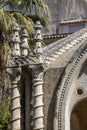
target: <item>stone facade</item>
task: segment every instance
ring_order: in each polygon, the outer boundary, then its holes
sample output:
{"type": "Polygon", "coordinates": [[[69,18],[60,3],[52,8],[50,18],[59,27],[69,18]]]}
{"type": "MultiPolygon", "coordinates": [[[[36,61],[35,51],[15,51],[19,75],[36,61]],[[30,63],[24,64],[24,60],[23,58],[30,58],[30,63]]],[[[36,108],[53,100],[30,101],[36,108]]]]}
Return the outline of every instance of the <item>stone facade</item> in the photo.
{"type": "Polygon", "coordinates": [[[42,39],[41,32],[41,25],[38,21],[35,26],[36,31],[35,36],[35,47],[33,51],[30,50],[27,39],[28,37],[27,32],[24,30],[22,34],[22,41],[20,40],[18,31],[19,29],[17,24],[13,27],[14,35],[12,39],[12,49],[14,50],[12,53],[12,57],[10,61],[10,66],[5,70],[8,72],[12,79],[12,123],[11,121],[12,126],[11,130],[67,130],[85,130],[87,127],[87,119],[85,115],[84,111],[87,112],[85,108],[80,106],[82,105],[78,102],[82,102],[83,106],[87,106],[86,104],[87,100],[87,70],[86,66],[87,62],[87,29],[83,29],[65,38],[55,42],[43,48],[41,44],[42,39]],[[18,36],[16,40],[15,34],[18,36]],[[76,126],[75,124],[74,120],[76,122],[76,126]]]}

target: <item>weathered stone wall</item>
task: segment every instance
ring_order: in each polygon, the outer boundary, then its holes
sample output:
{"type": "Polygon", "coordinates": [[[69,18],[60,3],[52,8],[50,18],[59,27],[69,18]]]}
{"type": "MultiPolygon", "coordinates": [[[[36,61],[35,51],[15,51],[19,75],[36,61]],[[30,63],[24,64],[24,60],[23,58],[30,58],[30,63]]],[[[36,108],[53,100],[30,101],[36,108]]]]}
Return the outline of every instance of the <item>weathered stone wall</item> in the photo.
{"type": "Polygon", "coordinates": [[[67,20],[76,19],[83,18],[87,18],[87,12],[86,14],[87,10],[87,0],[60,0],[62,1],[58,0],[49,0],[51,1],[47,0],[46,1],[50,9],[52,18],[52,22],[58,22],[60,20],[67,20]]]}
{"type": "Polygon", "coordinates": [[[46,34],[44,35],[49,34],[51,34],[49,35],[58,33],[58,28],[59,14],[59,5],[58,7],[59,3],[59,0],[46,0],[46,2],[49,7],[51,14],[51,19],[48,26],[48,31],[47,29],[44,33],[46,34]]]}
{"type": "Polygon", "coordinates": [[[58,34],[59,32],[59,24],[61,21],[76,20],[83,19],[87,18],[87,0],[46,0],[47,3],[51,12],[51,20],[48,26],[49,30],[49,31],[46,30],[45,34],[58,34]]]}
{"type": "Polygon", "coordinates": [[[44,91],[44,121],[45,129],[43,130],[53,130],[53,121],[54,111],[53,113],[54,109],[54,107],[55,93],[57,88],[58,90],[59,82],[58,83],[60,76],[63,71],[64,68],[52,68],[48,70],[47,70],[44,77],[44,87],[43,85],[44,91]]]}
{"type": "Polygon", "coordinates": [[[60,18],[58,19],[65,20],[78,19],[83,18],[87,18],[87,12],[86,14],[87,10],[87,1],[85,0],[61,0],[60,7],[60,18]]]}
{"type": "Polygon", "coordinates": [[[58,7],[59,3],[59,0],[49,0],[51,1],[47,0],[46,1],[50,9],[52,18],[52,21],[57,21],[58,20],[59,12],[59,5],[58,7]]]}

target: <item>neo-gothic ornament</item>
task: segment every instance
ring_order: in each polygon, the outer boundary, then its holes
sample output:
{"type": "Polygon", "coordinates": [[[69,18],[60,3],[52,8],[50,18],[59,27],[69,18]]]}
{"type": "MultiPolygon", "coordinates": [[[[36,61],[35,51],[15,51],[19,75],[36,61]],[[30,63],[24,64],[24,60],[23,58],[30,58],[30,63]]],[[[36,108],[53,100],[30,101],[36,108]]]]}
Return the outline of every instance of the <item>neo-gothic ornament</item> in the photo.
{"type": "Polygon", "coordinates": [[[20,30],[18,25],[19,24],[15,23],[13,28],[12,29],[13,33],[12,38],[12,56],[20,56],[20,43],[19,30],[20,30]]]}
{"type": "Polygon", "coordinates": [[[30,48],[28,42],[28,33],[26,29],[24,29],[21,36],[22,41],[21,42],[21,55],[24,56],[28,56],[30,52],[30,48]]]}
{"type": "Polygon", "coordinates": [[[34,53],[35,53],[37,58],[38,58],[38,63],[43,63],[42,53],[43,54],[42,49],[42,45],[41,41],[42,43],[42,38],[41,31],[42,27],[39,21],[37,21],[35,27],[36,32],[35,35],[35,39],[36,43],[34,53]]]}
{"type": "Polygon", "coordinates": [[[32,71],[33,89],[32,97],[33,113],[33,130],[43,130],[44,128],[44,119],[43,104],[44,106],[43,99],[43,77],[44,71],[43,73],[44,69],[43,64],[42,46],[41,42],[42,38],[41,33],[41,27],[42,29],[40,22],[38,21],[35,26],[36,31],[35,35],[35,39],[36,43],[35,44],[34,57],[31,57],[35,59],[36,59],[36,63],[35,63],[32,65],[30,67],[32,71]]]}
{"type": "Polygon", "coordinates": [[[12,53],[13,65],[16,61],[17,68],[16,66],[8,68],[7,67],[7,72],[13,77],[12,80],[12,130],[21,130],[20,117],[21,117],[20,112],[20,97],[19,84],[21,75],[20,70],[22,70],[22,66],[20,67],[21,62],[26,64],[23,64],[30,69],[32,73],[33,87],[32,99],[33,111],[33,130],[43,130],[44,128],[44,122],[43,105],[44,105],[43,100],[43,77],[44,71],[43,58],[42,45],[41,40],[42,42],[41,29],[42,28],[40,22],[38,21],[35,26],[36,31],[35,36],[35,48],[34,52],[31,52],[28,43],[28,34],[26,30],[24,29],[22,34],[21,37],[22,42],[21,43],[21,49],[20,46],[20,42],[19,33],[18,35],[19,28],[17,24],[15,24],[13,28],[13,33],[12,42],[13,44],[12,49],[12,53]],[[27,61],[27,64],[24,62],[27,61]],[[19,64],[19,68],[18,66],[19,64]],[[17,127],[16,125],[17,123],[17,127]]]}

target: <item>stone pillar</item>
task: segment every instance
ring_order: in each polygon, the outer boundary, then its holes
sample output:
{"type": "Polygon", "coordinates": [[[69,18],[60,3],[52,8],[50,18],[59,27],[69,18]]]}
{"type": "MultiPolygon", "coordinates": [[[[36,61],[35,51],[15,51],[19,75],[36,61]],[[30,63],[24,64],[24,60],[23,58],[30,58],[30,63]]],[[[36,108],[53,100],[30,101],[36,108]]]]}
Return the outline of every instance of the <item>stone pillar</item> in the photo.
{"type": "Polygon", "coordinates": [[[12,98],[11,107],[11,113],[12,111],[11,115],[12,119],[11,117],[11,130],[21,130],[21,120],[20,122],[21,118],[21,114],[20,107],[21,109],[20,100],[20,76],[16,76],[18,77],[12,79],[12,85],[11,83],[12,87],[11,85],[12,92],[12,96],[11,94],[12,98]]]}
{"type": "Polygon", "coordinates": [[[43,130],[44,126],[43,120],[44,116],[43,111],[43,104],[44,106],[43,99],[43,70],[41,68],[35,67],[37,68],[32,70],[32,73],[33,77],[32,75],[33,79],[33,130],[43,130]]]}
{"type": "Polygon", "coordinates": [[[21,69],[22,68],[19,67],[15,68],[7,68],[6,70],[9,75],[10,75],[11,79],[11,99],[12,97],[11,104],[11,130],[21,130],[21,111],[20,96],[20,83],[21,69]]]}
{"type": "MultiPolygon", "coordinates": [[[[7,71],[11,77],[11,85],[12,95],[11,110],[12,114],[11,112],[12,119],[11,117],[11,130],[21,130],[21,117],[20,113],[21,113],[20,105],[21,107],[20,102],[20,80],[21,68],[19,67],[15,68],[17,67],[13,68],[15,67],[10,67],[12,68],[7,68],[7,71]]],[[[13,33],[12,38],[12,44],[11,42],[12,50],[12,58],[15,57],[15,58],[21,55],[20,47],[20,43],[19,30],[20,30],[18,25],[19,24],[15,23],[12,29],[13,33]]]]}
{"type": "Polygon", "coordinates": [[[42,38],[41,33],[41,29],[42,27],[39,21],[38,20],[35,26],[36,33],[35,34],[35,41],[36,41],[34,53],[33,59],[35,56],[36,61],[37,62],[33,64],[31,68],[32,70],[33,86],[33,95],[32,93],[33,97],[33,102],[32,100],[33,104],[32,102],[33,106],[33,130],[43,130],[44,128],[44,121],[43,123],[44,118],[43,105],[44,105],[43,100],[43,69],[44,71],[43,62],[42,47],[41,42],[42,38]]]}

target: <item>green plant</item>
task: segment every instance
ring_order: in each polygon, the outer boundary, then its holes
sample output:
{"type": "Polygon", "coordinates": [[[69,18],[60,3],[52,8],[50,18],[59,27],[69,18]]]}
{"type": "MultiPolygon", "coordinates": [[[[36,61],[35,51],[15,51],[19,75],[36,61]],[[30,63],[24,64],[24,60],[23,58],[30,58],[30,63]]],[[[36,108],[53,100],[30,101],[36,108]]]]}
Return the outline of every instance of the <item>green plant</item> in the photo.
{"type": "Polygon", "coordinates": [[[10,122],[11,114],[11,108],[10,101],[8,98],[7,102],[4,98],[4,102],[3,100],[0,104],[0,130],[11,130],[10,122]]]}

